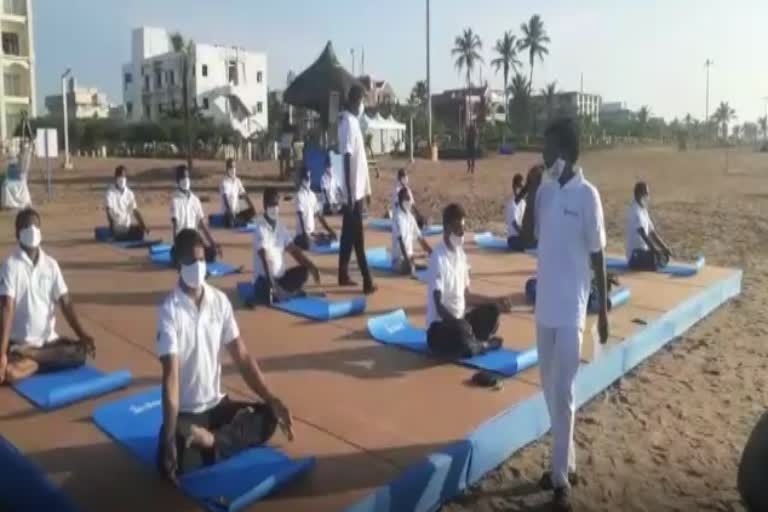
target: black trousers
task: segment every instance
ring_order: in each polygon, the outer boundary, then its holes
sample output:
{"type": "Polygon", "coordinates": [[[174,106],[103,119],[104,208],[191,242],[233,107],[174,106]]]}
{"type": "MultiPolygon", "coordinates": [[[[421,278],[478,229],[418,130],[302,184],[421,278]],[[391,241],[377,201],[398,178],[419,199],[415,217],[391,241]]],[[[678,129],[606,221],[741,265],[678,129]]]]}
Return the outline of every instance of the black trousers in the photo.
{"type": "Polygon", "coordinates": [[[657,254],[650,250],[644,250],[639,249],[634,250],[628,262],[628,266],[633,270],[652,271],[656,271],[661,265],[660,259],[657,254]]]}
{"type": "MultiPolygon", "coordinates": [[[[301,291],[306,283],[308,278],[308,269],[302,266],[296,266],[287,270],[282,277],[276,279],[277,285],[287,292],[292,293],[301,291]]],[[[268,304],[270,301],[270,294],[272,291],[269,286],[268,280],[262,276],[259,276],[254,283],[255,293],[255,300],[257,304],[268,304]]]]}
{"type": "Polygon", "coordinates": [[[114,229],[114,225],[108,214],[107,218],[108,224],[114,241],[122,242],[133,241],[142,241],[144,238],[144,230],[140,226],[133,224],[127,230],[117,231],[114,229]]]}
{"type": "Polygon", "coordinates": [[[239,212],[233,217],[229,215],[225,215],[225,226],[230,229],[247,225],[256,215],[256,213],[254,209],[250,207],[247,208],[239,212]]]}
{"type": "Polygon", "coordinates": [[[84,346],[77,340],[66,338],[58,338],[56,340],[46,343],[41,347],[29,347],[13,342],[9,344],[8,355],[10,361],[14,361],[18,359],[30,359],[36,362],[38,366],[38,373],[43,373],[52,372],[79,367],[86,363],[87,356],[84,346]]]}
{"type": "Polygon", "coordinates": [[[519,252],[525,251],[526,245],[523,239],[519,236],[510,236],[507,240],[507,245],[510,250],[515,251],[521,251],[519,252]]]}
{"type": "MultiPolygon", "coordinates": [[[[218,461],[228,458],[245,449],[263,444],[271,438],[277,428],[277,420],[271,408],[265,403],[254,403],[233,401],[225,396],[217,405],[206,411],[198,413],[182,413],[178,415],[175,435],[179,473],[203,465],[211,465],[218,461]],[[202,427],[210,431],[214,436],[215,440],[213,449],[205,450],[193,447],[187,449],[186,444],[192,426],[202,427]]],[[[164,451],[163,436],[164,428],[161,427],[156,459],[159,469],[163,472],[164,451]]]]}
{"type": "Polygon", "coordinates": [[[296,235],[293,241],[294,245],[295,245],[305,251],[308,251],[310,248],[310,237],[305,233],[301,233],[303,234],[296,235]]]}
{"type": "Polygon", "coordinates": [[[491,304],[487,304],[475,308],[467,313],[463,319],[432,322],[427,331],[427,344],[431,351],[438,355],[450,358],[462,358],[476,356],[484,351],[483,343],[493,336],[498,330],[500,312],[498,306],[491,304]]]}
{"type": "Polygon", "coordinates": [[[361,200],[354,203],[353,207],[345,206],[344,210],[340,243],[338,277],[340,281],[344,281],[349,280],[349,266],[352,250],[354,249],[358,266],[362,274],[364,287],[369,287],[373,284],[366,258],[363,224],[363,201],[361,200]]]}

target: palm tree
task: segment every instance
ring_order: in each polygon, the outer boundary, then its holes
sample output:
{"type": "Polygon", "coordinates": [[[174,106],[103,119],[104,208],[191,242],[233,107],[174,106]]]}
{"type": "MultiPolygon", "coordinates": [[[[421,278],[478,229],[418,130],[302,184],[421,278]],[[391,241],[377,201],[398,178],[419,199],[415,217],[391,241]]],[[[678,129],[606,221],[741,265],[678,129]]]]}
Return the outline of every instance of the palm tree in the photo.
{"type": "Polygon", "coordinates": [[[523,36],[519,43],[519,50],[528,50],[529,56],[530,73],[529,82],[529,87],[532,87],[533,74],[535,58],[538,57],[542,62],[545,55],[548,55],[548,49],[546,45],[551,41],[547,35],[541,18],[538,14],[532,16],[528,23],[520,25],[523,36]]]}
{"type": "Polygon", "coordinates": [[[426,103],[428,93],[426,84],[426,80],[418,80],[414,85],[411,91],[409,101],[415,105],[420,106],[426,103]]]}
{"type": "Polygon", "coordinates": [[[546,87],[541,89],[540,94],[543,97],[545,105],[547,117],[547,122],[551,121],[554,108],[555,101],[557,94],[557,82],[555,81],[546,85],[546,87]]]}
{"type": "Polygon", "coordinates": [[[742,127],[739,125],[735,125],[732,129],[732,135],[736,142],[738,143],[741,137],[742,131],[742,127]]]}
{"type": "Polygon", "coordinates": [[[530,92],[530,85],[527,79],[523,74],[518,72],[512,79],[508,91],[512,98],[510,105],[510,109],[514,114],[514,119],[520,124],[519,128],[522,128],[528,120],[528,116],[530,92]]]}
{"type": "Polygon", "coordinates": [[[768,141],[768,116],[763,116],[758,119],[758,124],[763,134],[764,139],[768,141]]]}
{"type": "Polygon", "coordinates": [[[721,127],[722,134],[724,139],[727,139],[728,135],[728,124],[736,118],[735,110],[726,102],[721,102],[717,109],[713,115],[713,120],[717,122],[721,127]]]}
{"type": "Polygon", "coordinates": [[[179,55],[181,67],[181,81],[182,93],[183,115],[185,132],[187,164],[189,169],[192,170],[192,143],[190,105],[189,90],[189,83],[191,79],[191,68],[193,53],[193,40],[186,41],[181,33],[176,32],[170,35],[170,40],[173,51],[179,55]]]}
{"type": "MultiPolygon", "coordinates": [[[[471,86],[471,75],[476,65],[484,62],[482,57],[479,52],[482,50],[482,42],[478,35],[474,33],[471,28],[466,28],[461,35],[456,37],[454,43],[454,47],[451,52],[452,56],[456,57],[455,65],[458,71],[466,70],[467,97],[471,86]]],[[[467,107],[467,116],[471,118],[471,108],[467,107]]]]}
{"type": "Polygon", "coordinates": [[[640,136],[644,136],[647,127],[651,112],[648,106],[642,106],[637,115],[638,128],[638,132],[640,136]]]}
{"type": "Polygon", "coordinates": [[[501,69],[503,70],[505,101],[505,119],[507,124],[509,124],[509,107],[508,82],[510,72],[517,73],[518,67],[522,65],[517,56],[518,43],[515,36],[510,31],[506,31],[501,39],[497,40],[494,50],[499,56],[492,60],[491,64],[497,72],[501,69]]]}

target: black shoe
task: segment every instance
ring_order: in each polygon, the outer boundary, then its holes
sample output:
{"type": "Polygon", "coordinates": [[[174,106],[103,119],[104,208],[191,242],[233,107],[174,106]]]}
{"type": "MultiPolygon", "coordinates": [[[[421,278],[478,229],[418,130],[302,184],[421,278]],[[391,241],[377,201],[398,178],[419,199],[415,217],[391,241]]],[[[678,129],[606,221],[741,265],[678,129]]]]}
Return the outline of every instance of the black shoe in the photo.
{"type": "MultiPolygon", "coordinates": [[[[551,477],[551,471],[546,471],[541,475],[538,485],[543,490],[552,490],[554,487],[551,477]]],[[[578,482],[577,473],[569,471],[568,476],[568,481],[570,485],[574,487],[578,486],[578,482]]]]}
{"type": "Polygon", "coordinates": [[[357,283],[347,276],[346,278],[339,278],[338,281],[338,285],[348,287],[346,286],[352,287],[356,287],[357,283]]]}
{"type": "Polygon", "coordinates": [[[555,512],[572,512],[573,509],[570,498],[570,487],[560,487],[555,489],[552,502],[552,510],[555,512]]]}

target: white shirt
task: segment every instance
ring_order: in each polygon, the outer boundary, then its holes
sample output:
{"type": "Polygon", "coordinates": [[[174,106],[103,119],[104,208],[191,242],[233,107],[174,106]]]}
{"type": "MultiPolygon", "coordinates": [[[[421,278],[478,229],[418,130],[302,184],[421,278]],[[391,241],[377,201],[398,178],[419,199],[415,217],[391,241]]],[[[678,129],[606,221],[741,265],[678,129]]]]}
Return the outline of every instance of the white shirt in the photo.
{"type": "Polygon", "coordinates": [[[398,206],[393,215],[392,233],[391,234],[392,240],[391,253],[393,263],[398,264],[403,261],[402,251],[398,240],[402,237],[403,243],[408,258],[412,257],[414,253],[414,241],[419,239],[421,235],[417,222],[411,211],[406,212],[398,206]]]}
{"type": "Polygon", "coordinates": [[[427,318],[426,323],[428,328],[434,321],[441,321],[434,299],[434,291],[438,289],[441,293],[441,304],[456,318],[463,318],[465,313],[465,293],[470,284],[469,268],[463,248],[448,249],[444,240],[435,246],[429,260],[427,302],[427,318]]]}
{"type": "Polygon", "coordinates": [[[260,216],[256,223],[256,228],[253,233],[253,264],[255,279],[260,276],[267,277],[262,260],[258,253],[261,249],[265,249],[266,259],[273,278],[278,278],[283,276],[285,272],[284,255],[285,248],[292,243],[292,239],[289,233],[279,220],[276,223],[274,228],[268,223],[264,216],[260,216]]]}
{"type": "Polygon", "coordinates": [[[324,191],[323,198],[324,203],[329,205],[334,205],[338,203],[338,194],[337,185],[332,172],[330,173],[324,173],[321,179],[321,189],[324,191]]]}
{"type": "Polygon", "coordinates": [[[209,410],[218,404],[224,395],[221,391],[221,352],[223,347],[239,337],[239,329],[235,319],[230,301],[224,293],[207,284],[203,284],[203,296],[199,307],[177,286],[165,299],[158,309],[156,348],[158,356],[176,355],[178,361],[179,411],[189,413],[197,413],[209,410]]]}
{"type": "MultiPolygon", "coordinates": [[[[295,197],[295,206],[297,215],[303,222],[304,230],[308,236],[313,234],[315,230],[315,216],[320,210],[320,206],[313,191],[307,187],[301,186],[298,191],[295,197]]],[[[301,222],[300,223],[297,218],[296,233],[297,236],[303,234],[301,222]]]]}
{"type": "Polygon", "coordinates": [[[36,265],[18,245],[3,264],[0,273],[0,295],[9,297],[13,300],[15,308],[11,329],[10,340],[16,343],[39,347],[58,338],[55,328],[57,302],[69,292],[58,263],[40,248],[36,265]]]}
{"type": "MultiPolygon", "coordinates": [[[[340,114],[338,133],[339,150],[342,156],[350,153],[350,183],[352,200],[356,202],[363,199],[371,194],[371,189],[368,165],[364,142],[358,118],[350,113],[345,111],[340,114]]],[[[347,184],[343,183],[342,187],[345,199],[350,197],[350,191],[346,190],[347,184]]]]}
{"type": "Polygon", "coordinates": [[[407,186],[402,184],[399,179],[396,182],[393,192],[391,200],[391,207],[394,212],[398,208],[399,204],[399,196],[400,190],[404,187],[408,188],[409,201],[410,200],[413,206],[415,203],[411,189],[407,186]]]}
{"type": "Polygon", "coordinates": [[[126,186],[122,191],[114,184],[107,189],[106,196],[106,207],[116,228],[122,228],[126,229],[130,228],[133,222],[133,213],[137,206],[136,200],[133,192],[126,186]]]}
{"type": "Polygon", "coordinates": [[[515,227],[515,223],[521,228],[526,205],[525,199],[520,198],[517,202],[513,196],[508,201],[505,207],[505,218],[507,229],[507,237],[514,237],[519,236],[519,232],[515,227]]]}
{"type": "Polygon", "coordinates": [[[537,285],[535,314],[538,325],[549,328],[574,327],[583,329],[592,277],[591,264],[591,254],[604,249],[606,242],[602,204],[597,189],[585,179],[580,168],[574,168],[575,175],[562,188],[557,180],[544,180],[538,190],[535,204],[536,212],[534,217],[538,236],[537,285]]]}
{"type": "Polygon", "coordinates": [[[648,235],[655,229],[647,208],[642,206],[634,199],[627,209],[625,228],[625,250],[627,261],[631,258],[632,253],[636,250],[649,250],[648,246],[638,232],[640,228],[648,235]]]}
{"type": "Polygon", "coordinates": [[[204,220],[204,214],[201,203],[198,197],[193,192],[185,193],[177,189],[173,194],[170,212],[171,218],[176,220],[176,230],[174,236],[184,229],[198,229],[200,222],[204,220]]]}
{"type": "Polygon", "coordinates": [[[240,197],[246,193],[245,189],[240,179],[236,177],[225,176],[222,180],[220,186],[221,208],[221,213],[226,215],[227,211],[226,200],[232,209],[232,213],[236,214],[243,210],[240,197]]]}

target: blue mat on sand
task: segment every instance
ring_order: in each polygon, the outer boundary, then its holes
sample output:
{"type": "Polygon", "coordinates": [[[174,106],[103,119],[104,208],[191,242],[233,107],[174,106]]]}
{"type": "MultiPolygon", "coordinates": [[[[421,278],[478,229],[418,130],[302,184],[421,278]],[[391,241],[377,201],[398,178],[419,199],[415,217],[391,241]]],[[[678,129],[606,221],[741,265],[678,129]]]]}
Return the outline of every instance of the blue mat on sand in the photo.
{"type": "MultiPolygon", "coordinates": [[[[375,270],[392,273],[394,272],[392,265],[391,256],[388,250],[383,247],[378,247],[374,248],[370,248],[366,250],[366,259],[369,267],[375,270]]],[[[415,277],[422,282],[426,282],[427,278],[427,272],[426,268],[421,270],[416,270],[415,277]]]]}
{"type": "Polygon", "coordinates": [[[148,239],[136,241],[114,241],[112,238],[112,233],[110,228],[106,226],[99,226],[94,229],[94,237],[96,241],[107,243],[111,243],[121,248],[132,249],[150,247],[161,244],[162,240],[158,239],[148,239]]]}
{"type": "MultiPolygon", "coordinates": [[[[619,307],[625,304],[630,300],[631,294],[629,288],[621,286],[612,289],[609,295],[608,302],[608,306],[609,310],[619,307]]],[[[536,278],[530,278],[525,285],[525,294],[527,302],[531,304],[535,303],[536,297],[536,278]]],[[[598,312],[599,305],[597,304],[597,300],[595,294],[590,294],[588,306],[588,312],[593,314],[598,312]]]]}
{"type": "MultiPolygon", "coordinates": [[[[211,277],[219,277],[233,274],[237,274],[241,272],[241,267],[236,266],[228,263],[216,261],[218,262],[210,262],[206,264],[208,275],[211,277]]],[[[170,250],[160,251],[152,250],[155,248],[151,247],[150,250],[150,261],[158,266],[171,267],[172,263],[171,259],[170,250]]]]}
{"type": "MultiPolygon", "coordinates": [[[[507,239],[500,236],[497,236],[490,232],[483,232],[474,234],[474,239],[475,245],[483,249],[503,251],[514,252],[521,252],[523,251],[512,251],[508,246],[507,239]]],[[[532,255],[536,255],[536,249],[526,249],[524,252],[532,255]]]]}
{"type": "Polygon", "coordinates": [[[215,213],[213,214],[209,214],[208,219],[208,223],[210,227],[215,228],[226,228],[226,216],[221,213],[215,213]]]}
{"type": "Polygon", "coordinates": [[[252,223],[247,224],[247,225],[237,228],[237,232],[238,231],[242,233],[252,233],[254,230],[255,232],[256,224],[252,223]]]}
{"type": "Polygon", "coordinates": [[[74,512],[78,510],[68,497],[49,480],[41,469],[28,459],[13,445],[4,437],[0,435],[0,465],[3,469],[3,477],[0,481],[0,510],[6,511],[41,511],[74,512]]]}
{"type": "Polygon", "coordinates": [[[36,374],[13,384],[13,388],[24,397],[42,409],[51,409],[89,398],[108,393],[128,385],[132,379],[131,373],[125,369],[109,373],[105,373],[89,365],[85,365],[77,368],[53,372],[36,374]]]}
{"type": "MultiPolygon", "coordinates": [[[[384,218],[374,218],[369,220],[367,225],[371,229],[385,231],[391,231],[393,224],[392,219],[384,218]]],[[[422,236],[429,236],[438,235],[443,233],[443,226],[439,224],[433,224],[422,227],[422,236]]]]}
{"type": "MultiPolygon", "coordinates": [[[[692,264],[669,264],[657,270],[656,272],[681,277],[689,277],[695,275],[705,264],[705,258],[700,255],[692,264]]],[[[614,257],[606,257],[606,265],[608,269],[613,270],[628,271],[630,270],[626,259],[614,257]]]]}
{"type": "MultiPolygon", "coordinates": [[[[425,354],[430,354],[426,341],[426,329],[413,327],[409,322],[403,309],[382,315],[368,318],[368,331],[375,340],[385,344],[397,346],[409,350],[425,354]]],[[[503,348],[470,358],[461,359],[456,361],[462,365],[494,372],[509,377],[538,363],[538,355],[535,346],[522,351],[518,351],[507,348],[503,348]]]]}
{"type": "MultiPolygon", "coordinates": [[[[326,321],[362,313],[366,307],[365,297],[355,297],[351,299],[335,300],[330,300],[324,297],[314,296],[303,297],[291,299],[273,304],[273,308],[299,316],[319,321],[326,321]]],[[[248,304],[254,302],[254,285],[250,282],[240,282],[237,286],[237,293],[243,303],[248,304]]]]}
{"type": "Polygon", "coordinates": [[[310,246],[310,252],[317,254],[338,254],[340,247],[339,241],[333,241],[329,243],[318,243],[312,242],[310,246]]]}
{"type": "MultiPolygon", "coordinates": [[[[205,506],[207,510],[218,512],[242,510],[250,504],[270,494],[283,485],[295,479],[314,465],[314,458],[291,459],[276,449],[268,447],[252,448],[214,465],[193,470],[178,477],[179,488],[205,506]]],[[[94,421],[101,429],[126,448],[149,467],[156,469],[155,458],[162,418],[161,394],[159,387],[152,387],[141,392],[97,407],[93,414],[94,421]]]]}

